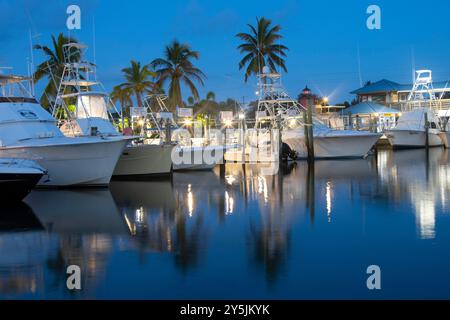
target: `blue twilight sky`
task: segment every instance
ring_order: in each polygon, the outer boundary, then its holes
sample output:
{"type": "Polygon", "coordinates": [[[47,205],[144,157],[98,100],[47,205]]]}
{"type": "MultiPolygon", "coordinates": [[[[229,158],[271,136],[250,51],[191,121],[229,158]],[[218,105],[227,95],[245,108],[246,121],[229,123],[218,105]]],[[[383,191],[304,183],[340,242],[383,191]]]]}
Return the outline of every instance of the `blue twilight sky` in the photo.
{"type": "MultiPolygon", "coordinates": [[[[28,35],[31,28],[35,43],[50,44],[50,35],[66,31],[66,9],[69,4],[78,4],[82,11],[82,30],[71,33],[79,40],[91,46],[89,53],[93,59],[93,23],[95,19],[96,51],[99,77],[108,89],[122,81],[120,70],[133,59],[146,63],[162,55],[164,46],[174,39],[189,43],[193,49],[200,51],[201,57],[197,64],[208,76],[201,95],[211,90],[215,92],[218,99],[230,97],[241,100],[244,96],[247,101],[253,99],[256,85],[254,77],[244,84],[243,72],[238,70],[240,55],[236,48],[239,42],[235,37],[236,32],[247,31],[246,23],[254,23],[257,16],[263,16],[282,26],[283,42],[289,49],[287,61],[288,73],[284,75],[283,82],[293,97],[307,85],[319,94],[329,96],[332,103],[351,99],[350,91],[359,87],[360,81],[358,69],[358,46],[360,54],[362,81],[375,81],[384,78],[403,83],[410,83],[412,76],[413,55],[416,68],[429,68],[433,70],[435,81],[450,79],[450,49],[448,17],[450,13],[450,3],[445,0],[420,1],[416,0],[352,0],[330,1],[280,0],[276,1],[260,0],[173,0],[169,1],[71,0],[0,0],[0,66],[12,66],[17,73],[26,73],[26,60],[30,55],[28,35]],[[367,30],[366,25],[366,9],[371,3],[381,6],[381,30],[367,30]]],[[[35,62],[41,62],[43,57],[35,53],[35,62]]],[[[185,99],[190,94],[184,90],[185,99]]]]}

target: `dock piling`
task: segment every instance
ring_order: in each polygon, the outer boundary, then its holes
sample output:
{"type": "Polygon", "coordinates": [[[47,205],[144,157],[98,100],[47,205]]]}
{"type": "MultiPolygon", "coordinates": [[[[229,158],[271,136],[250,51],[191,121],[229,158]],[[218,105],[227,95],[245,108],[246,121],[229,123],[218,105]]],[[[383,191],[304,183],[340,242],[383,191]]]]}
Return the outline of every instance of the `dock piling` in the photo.
{"type": "Polygon", "coordinates": [[[314,149],[313,126],[312,115],[312,111],[310,107],[308,107],[304,113],[303,117],[304,115],[305,141],[308,155],[307,156],[307,160],[310,162],[314,161],[314,149]]]}
{"type": "Polygon", "coordinates": [[[283,160],[282,157],[282,135],[281,130],[282,132],[281,121],[281,116],[279,115],[278,114],[276,118],[277,128],[277,143],[278,149],[279,163],[280,167],[283,160]]]}

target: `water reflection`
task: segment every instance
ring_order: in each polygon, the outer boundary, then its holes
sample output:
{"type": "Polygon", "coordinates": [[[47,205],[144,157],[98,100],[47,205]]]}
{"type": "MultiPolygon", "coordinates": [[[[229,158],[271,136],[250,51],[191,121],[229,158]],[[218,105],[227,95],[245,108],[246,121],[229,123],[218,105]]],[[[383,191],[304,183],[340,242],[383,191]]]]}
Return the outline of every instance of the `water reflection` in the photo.
{"type": "Polygon", "coordinates": [[[47,282],[50,292],[58,292],[63,297],[71,294],[77,297],[94,298],[93,294],[94,290],[103,277],[108,259],[113,251],[113,239],[127,234],[126,229],[120,218],[116,204],[109,190],[104,189],[90,191],[46,190],[35,191],[26,199],[26,203],[30,206],[45,229],[41,235],[51,247],[47,251],[46,266],[49,273],[47,282]],[[66,281],[67,277],[66,270],[69,265],[78,265],[83,273],[81,280],[82,291],[74,293],[66,290],[66,281]]]}
{"type": "Polygon", "coordinates": [[[43,275],[46,256],[45,244],[40,236],[40,232],[43,228],[40,222],[36,218],[31,209],[26,204],[20,204],[16,206],[0,207],[0,295],[4,296],[8,296],[16,294],[37,293],[38,289],[44,286],[43,275]]]}
{"type": "Polygon", "coordinates": [[[435,238],[436,208],[439,207],[439,211],[445,212],[448,205],[447,195],[450,190],[450,175],[447,149],[432,148],[427,152],[424,150],[416,150],[386,153],[379,156],[378,168],[380,172],[380,179],[384,187],[388,190],[388,194],[392,201],[410,203],[412,210],[416,217],[416,223],[420,238],[425,239],[431,239],[435,238]]]}
{"type": "Polygon", "coordinates": [[[176,174],[173,181],[143,182],[112,182],[111,189],[131,236],[131,247],[136,249],[140,254],[140,262],[145,264],[146,252],[167,252],[173,254],[176,266],[185,271],[197,264],[199,257],[199,252],[207,240],[203,222],[205,212],[197,208],[197,201],[202,202],[201,194],[194,196],[193,189],[197,181],[208,181],[206,180],[197,180],[199,177],[186,176],[182,174],[176,174]]]}
{"type": "Polygon", "coordinates": [[[262,267],[269,282],[275,281],[287,258],[290,242],[290,232],[294,218],[297,213],[294,207],[295,202],[300,200],[298,195],[301,189],[291,188],[287,183],[287,191],[285,180],[294,171],[297,164],[293,163],[282,168],[282,175],[265,175],[269,166],[233,164],[227,165],[225,178],[226,184],[225,199],[228,204],[225,209],[225,213],[233,213],[229,209],[234,207],[234,203],[244,203],[245,209],[243,213],[249,216],[248,232],[249,246],[249,256],[256,267],[262,267]],[[258,208],[256,212],[248,210],[251,203],[256,203],[258,208]]]}
{"type": "MultiPolygon", "coordinates": [[[[282,167],[279,174],[274,174],[264,165],[229,164],[212,172],[176,173],[171,180],[140,182],[116,181],[108,189],[81,191],[74,190],[34,191],[21,206],[1,209],[0,224],[0,297],[65,298],[127,297],[139,288],[141,281],[153,280],[138,297],[160,297],[157,293],[170,292],[170,297],[185,297],[186,290],[212,292],[211,297],[219,297],[222,289],[246,283],[250,298],[253,286],[270,297],[281,286],[280,292],[291,293],[293,298],[299,291],[290,287],[291,283],[299,282],[304,276],[299,270],[312,264],[319,269],[321,260],[352,253],[352,259],[362,259],[366,253],[359,250],[359,242],[383,244],[388,251],[390,243],[384,244],[384,238],[396,239],[411,231],[417,233],[414,239],[439,241],[439,233],[449,234],[450,228],[439,219],[448,212],[450,184],[448,150],[430,149],[428,154],[423,150],[394,152],[384,151],[366,159],[290,163],[282,167]],[[74,294],[65,289],[66,269],[69,264],[79,264],[84,273],[81,292],[74,294]],[[116,288],[113,275],[132,279],[134,275],[123,274],[122,268],[132,269],[141,280],[128,288],[124,279],[116,288]],[[208,280],[218,282],[211,288],[208,280]],[[257,286],[260,282],[269,285],[265,287],[257,286]]],[[[406,242],[406,246],[414,247],[414,242],[406,242]]]]}

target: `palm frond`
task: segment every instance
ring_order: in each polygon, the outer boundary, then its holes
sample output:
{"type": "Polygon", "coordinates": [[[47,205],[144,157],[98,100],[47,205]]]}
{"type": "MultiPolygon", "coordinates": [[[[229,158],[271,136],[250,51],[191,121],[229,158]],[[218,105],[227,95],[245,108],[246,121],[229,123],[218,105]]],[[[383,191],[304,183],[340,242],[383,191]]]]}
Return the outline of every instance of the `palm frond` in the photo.
{"type": "Polygon", "coordinates": [[[200,53],[191,49],[189,45],[181,43],[175,40],[164,48],[164,57],[155,59],[148,65],[153,68],[157,76],[157,85],[163,87],[168,83],[169,88],[168,90],[170,103],[172,107],[183,104],[180,81],[184,82],[194,97],[198,97],[198,91],[194,83],[195,82],[203,86],[206,75],[198,68],[194,66],[193,60],[198,60],[200,56],[200,53]]]}
{"type": "Polygon", "coordinates": [[[245,82],[253,74],[259,73],[264,66],[268,65],[272,70],[276,70],[276,66],[280,67],[285,71],[287,71],[284,60],[280,57],[287,57],[286,52],[289,49],[285,46],[277,43],[283,36],[279,33],[282,27],[278,25],[273,26],[271,20],[262,17],[260,18],[256,17],[256,25],[249,24],[250,33],[240,33],[236,34],[236,37],[243,41],[237,48],[241,54],[245,54],[238,64],[240,70],[245,68],[245,82]]]}

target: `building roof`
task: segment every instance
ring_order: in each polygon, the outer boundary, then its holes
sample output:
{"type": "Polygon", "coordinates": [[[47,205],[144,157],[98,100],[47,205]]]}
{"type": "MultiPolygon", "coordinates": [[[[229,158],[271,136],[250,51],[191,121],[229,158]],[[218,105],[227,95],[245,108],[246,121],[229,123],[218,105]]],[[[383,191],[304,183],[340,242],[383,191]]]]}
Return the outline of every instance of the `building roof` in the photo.
{"type": "MultiPolygon", "coordinates": [[[[401,91],[409,91],[413,88],[413,84],[400,84],[386,79],[382,79],[382,80],[375,82],[350,92],[352,94],[362,95],[367,94],[384,92],[401,91]]],[[[433,82],[434,89],[450,89],[450,80],[444,81],[433,82]]]]}
{"type": "Polygon", "coordinates": [[[382,80],[375,82],[360,88],[351,92],[353,94],[367,94],[381,92],[387,92],[403,90],[406,88],[410,88],[413,86],[406,86],[389,80],[383,79],[382,80]]]}
{"type": "Polygon", "coordinates": [[[344,115],[353,114],[353,115],[358,114],[371,114],[376,113],[380,114],[393,113],[397,113],[400,111],[399,110],[387,107],[383,105],[377,103],[371,102],[369,102],[365,101],[367,102],[362,102],[355,105],[353,105],[341,111],[344,115]]]}

